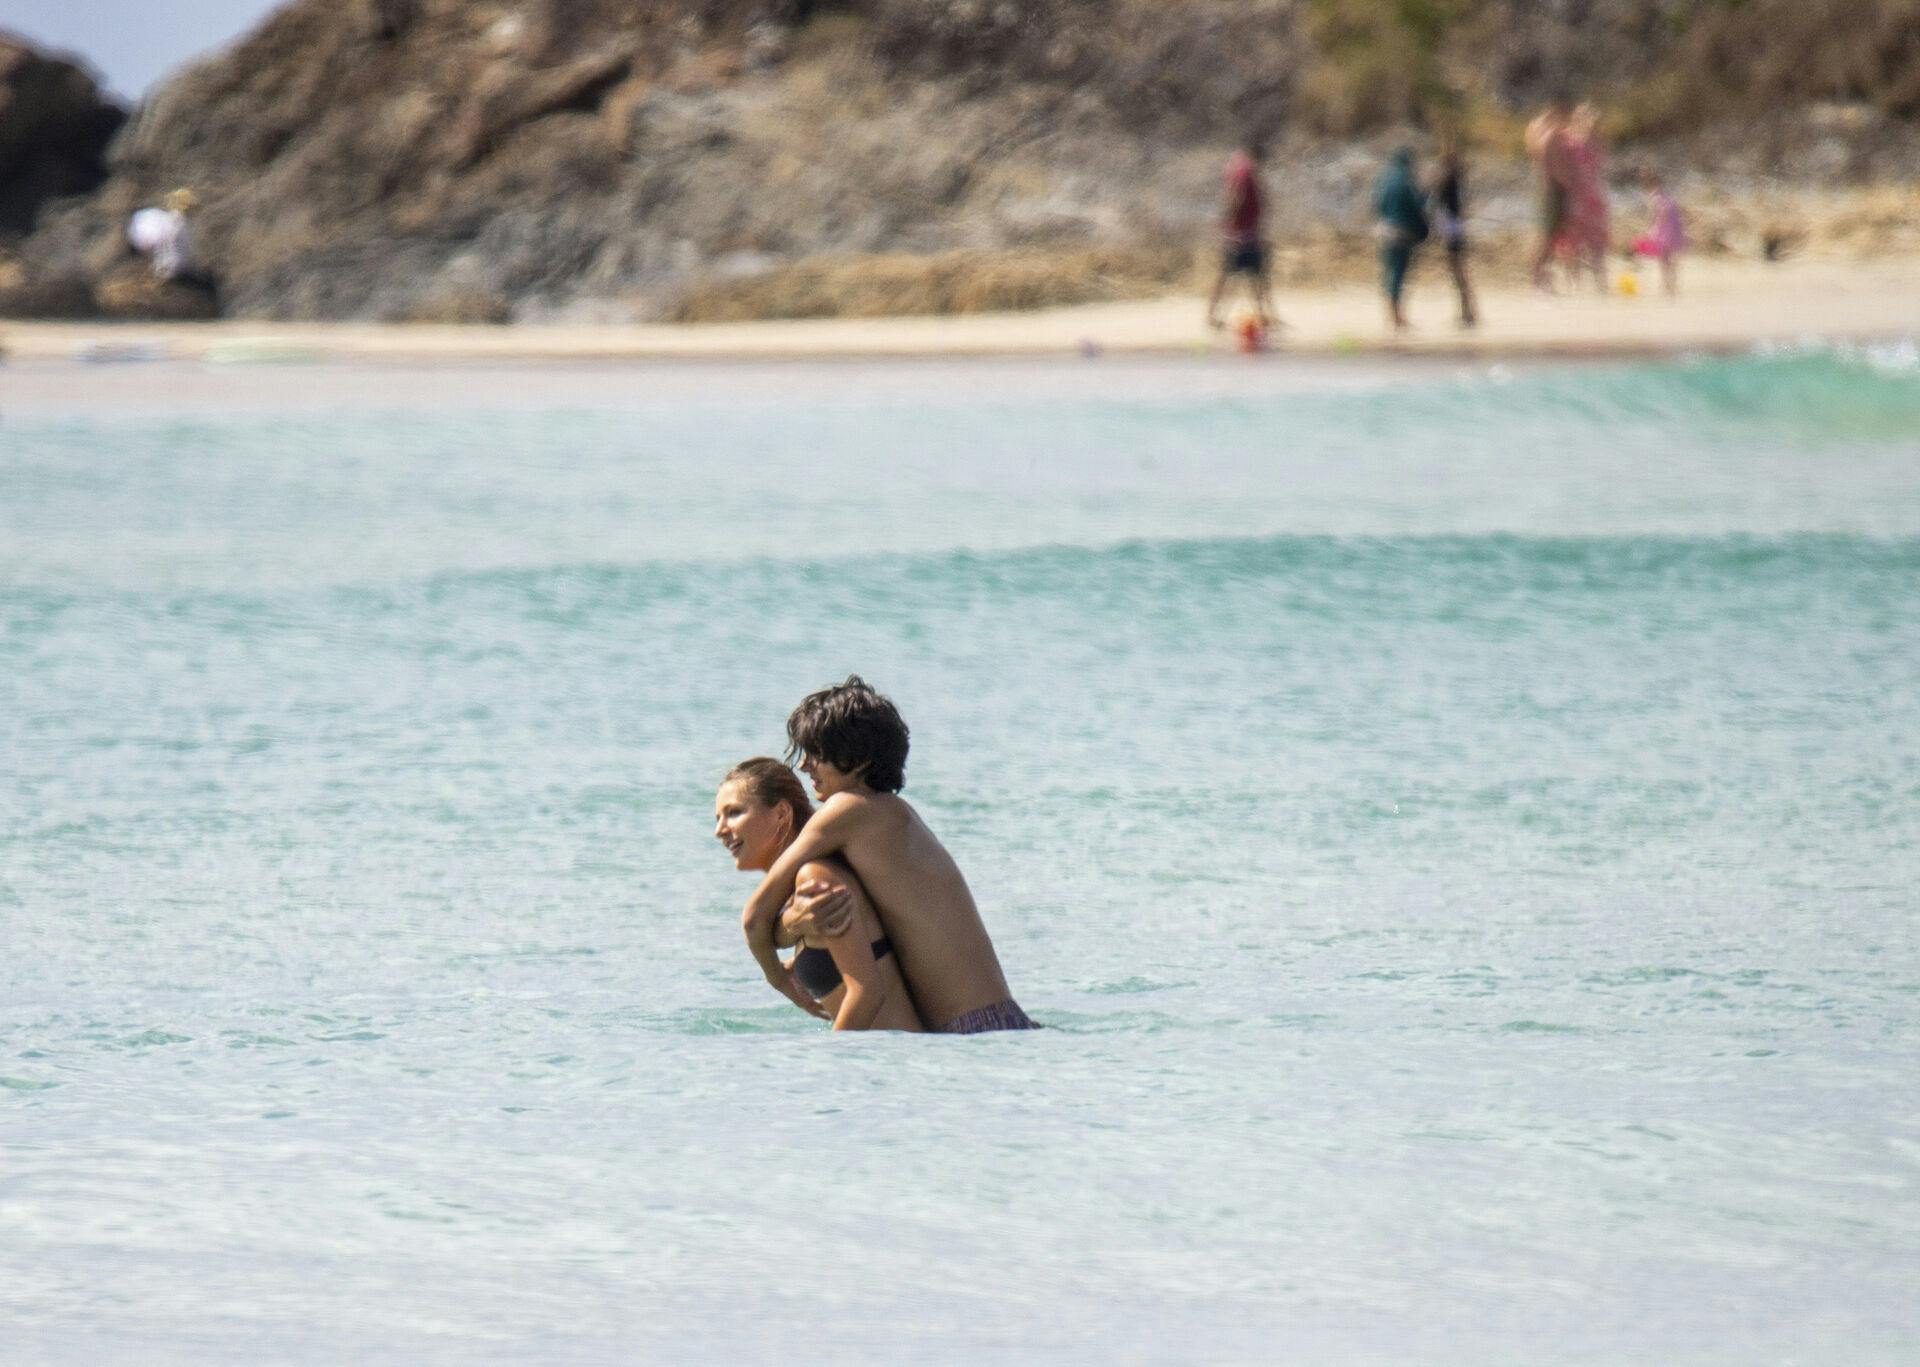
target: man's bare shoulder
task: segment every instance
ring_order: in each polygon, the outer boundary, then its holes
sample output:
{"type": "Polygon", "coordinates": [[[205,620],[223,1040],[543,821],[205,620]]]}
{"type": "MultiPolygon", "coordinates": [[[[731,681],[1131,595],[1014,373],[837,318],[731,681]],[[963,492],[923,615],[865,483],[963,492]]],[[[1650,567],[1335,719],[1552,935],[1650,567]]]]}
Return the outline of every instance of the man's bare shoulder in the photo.
{"type": "Polygon", "coordinates": [[[839,792],[822,800],[818,809],[820,815],[830,815],[844,819],[861,815],[871,809],[871,799],[869,795],[850,792],[839,792]]]}
{"type": "Polygon", "coordinates": [[[820,814],[833,816],[834,824],[848,830],[886,830],[912,819],[912,808],[896,794],[875,792],[842,792],[825,799],[820,806],[820,814]]]}
{"type": "Polygon", "coordinates": [[[823,800],[820,807],[822,812],[852,811],[856,810],[877,812],[905,808],[906,802],[898,794],[870,791],[862,792],[842,791],[823,800]]]}

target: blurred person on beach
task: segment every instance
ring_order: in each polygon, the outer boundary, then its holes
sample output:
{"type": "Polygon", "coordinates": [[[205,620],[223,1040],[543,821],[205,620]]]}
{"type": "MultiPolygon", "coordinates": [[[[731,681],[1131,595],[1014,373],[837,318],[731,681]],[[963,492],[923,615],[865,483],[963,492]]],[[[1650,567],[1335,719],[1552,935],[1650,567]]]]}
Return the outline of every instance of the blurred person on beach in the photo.
{"type": "Polygon", "coordinates": [[[1207,305],[1207,323],[1216,330],[1224,326],[1221,307],[1229,281],[1235,277],[1246,277],[1255,307],[1258,327],[1263,331],[1277,324],[1271,302],[1268,253],[1263,236],[1264,197],[1260,177],[1265,141],[1255,134],[1230,157],[1226,167],[1221,208],[1221,252],[1219,268],[1207,305]]]}
{"type": "MultiPolygon", "coordinates": [[[[923,1028],[889,942],[859,879],[843,861],[831,857],[809,861],[797,869],[800,890],[795,899],[814,904],[826,890],[844,914],[845,926],[839,935],[825,935],[806,906],[799,917],[798,952],[785,968],[812,999],[810,1013],[831,1020],[835,1031],[879,1029],[918,1032],[923,1028]]],[[[767,872],[792,843],[814,812],[803,785],[784,761],[764,757],[745,760],[728,772],[715,797],[715,833],[742,870],[767,872]]]]}
{"type": "Polygon", "coordinates": [[[1376,228],[1390,326],[1396,334],[1406,332],[1408,325],[1403,303],[1406,280],[1420,245],[1428,238],[1430,229],[1424,199],[1417,183],[1413,148],[1403,147],[1395,151],[1376,182],[1374,197],[1376,228]]]}
{"type": "Polygon", "coordinates": [[[1540,237],[1530,270],[1535,288],[1552,291],[1551,265],[1565,226],[1573,174],[1569,136],[1574,104],[1565,94],[1556,94],[1545,109],[1530,122],[1525,133],[1525,149],[1534,167],[1538,196],[1540,237]]]}
{"type": "Polygon", "coordinates": [[[1652,258],[1659,263],[1664,291],[1669,296],[1677,294],[1677,257],[1688,245],[1683,215],[1679,205],[1667,191],[1659,174],[1647,169],[1641,176],[1649,217],[1649,230],[1633,243],[1634,256],[1652,258]]]}
{"type": "Polygon", "coordinates": [[[776,953],[778,939],[831,941],[854,930],[853,897],[790,910],[803,869],[836,857],[851,868],[878,917],[878,929],[890,944],[922,1021],[935,1033],[963,1034],[1037,1028],[1014,1000],[976,905],[959,867],[917,813],[901,796],[910,731],[892,702],[852,675],[845,682],[807,696],[788,718],[789,755],[798,758],[822,804],[775,860],[743,911],[743,928],[751,951],[773,988],[811,1012],[812,997],[776,953]]]}
{"type": "Polygon", "coordinates": [[[148,259],[153,275],[160,280],[207,288],[211,288],[211,282],[192,269],[189,216],[197,204],[197,198],[190,189],[178,188],[165,195],[160,205],[141,208],[128,221],[127,238],[133,248],[148,259]]]}
{"type": "Polygon", "coordinates": [[[1478,317],[1467,267],[1468,243],[1465,220],[1465,163],[1458,138],[1449,134],[1442,144],[1438,169],[1439,173],[1431,197],[1433,225],[1445,247],[1449,270],[1459,299],[1459,325],[1466,329],[1477,325],[1478,317]]]}
{"type": "Polygon", "coordinates": [[[1567,264],[1570,280],[1576,285],[1582,272],[1590,273],[1601,293],[1607,292],[1606,257],[1610,234],[1610,213],[1606,185],[1606,151],[1598,112],[1589,104],[1581,104],[1573,113],[1565,128],[1566,204],[1555,248],[1567,264]]]}

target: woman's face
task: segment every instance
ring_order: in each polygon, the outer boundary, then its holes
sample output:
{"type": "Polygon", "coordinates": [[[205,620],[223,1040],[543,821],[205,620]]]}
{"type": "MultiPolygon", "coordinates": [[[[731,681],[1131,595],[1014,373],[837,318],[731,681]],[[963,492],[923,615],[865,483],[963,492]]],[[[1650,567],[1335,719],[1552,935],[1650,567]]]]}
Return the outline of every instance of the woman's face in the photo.
{"type": "Polygon", "coordinates": [[[763,805],[755,799],[744,781],[736,779],[723,784],[716,797],[715,816],[715,835],[726,847],[740,870],[768,870],[793,836],[791,815],[787,808],[763,805]]]}

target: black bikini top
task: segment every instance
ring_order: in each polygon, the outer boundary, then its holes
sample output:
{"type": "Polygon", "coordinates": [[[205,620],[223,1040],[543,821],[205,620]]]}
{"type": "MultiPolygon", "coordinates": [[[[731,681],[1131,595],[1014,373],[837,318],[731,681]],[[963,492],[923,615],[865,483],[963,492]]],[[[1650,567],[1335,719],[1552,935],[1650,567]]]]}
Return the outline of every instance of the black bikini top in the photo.
{"type": "MultiPolygon", "coordinates": [[[[808,947],[801,950],[792,962],[792,971],[804,989],[817,1000],[822,1000],[842,984],[843,978],[835,963],[831,952],[823,948],[808,947]]],[[[872,942],[871,951],[876,961],[884,958],[893,951],[890,940],[884,935],[872,942]]]]}

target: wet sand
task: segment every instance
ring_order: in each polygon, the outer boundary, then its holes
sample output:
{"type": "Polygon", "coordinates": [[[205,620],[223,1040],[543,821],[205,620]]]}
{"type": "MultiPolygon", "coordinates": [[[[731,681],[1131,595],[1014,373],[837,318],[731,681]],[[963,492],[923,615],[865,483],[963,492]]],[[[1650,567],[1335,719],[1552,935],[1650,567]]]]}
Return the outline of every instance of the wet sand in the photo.
{"type": "Polygon", "coordinates": [[[1145,400],[1233,399],[1287,392],[1362,389],[1484,371],[1496,365],[1518,373],[1532,364],[1431,357],[1172,355],[1116,354],[1090,361],[1076,354],[1014,356],[930,356],[805,359],[656,358],[566,360],[549,357],[384,358],[338,355],[279,365],[212,364],[195,359],[163,359],[134,364],[92,364],[56,358],[18,360],[0,367],[0,419],[116,413],[165,417],[255,412],[408,411],[642,410],[662,400],[741,407],[837,397],[911,404],[935,395],[946,401],[1067,401],[1123,394],[1145,400]]]}

